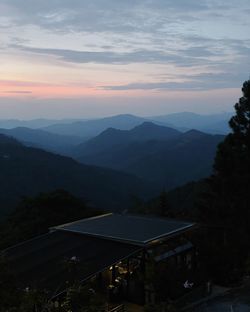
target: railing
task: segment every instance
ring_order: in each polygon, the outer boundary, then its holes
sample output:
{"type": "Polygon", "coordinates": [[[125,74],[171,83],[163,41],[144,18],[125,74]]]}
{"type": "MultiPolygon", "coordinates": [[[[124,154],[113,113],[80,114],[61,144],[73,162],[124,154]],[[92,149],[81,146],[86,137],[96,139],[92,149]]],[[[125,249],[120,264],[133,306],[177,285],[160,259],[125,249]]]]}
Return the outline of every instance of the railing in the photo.
{"type": "Polygon", "coordinates": [[[120,305],[115,307],[110,310],[106,311],[109,312],[125,312],[125,308],[124,304],[122,304],[120,305]]]}

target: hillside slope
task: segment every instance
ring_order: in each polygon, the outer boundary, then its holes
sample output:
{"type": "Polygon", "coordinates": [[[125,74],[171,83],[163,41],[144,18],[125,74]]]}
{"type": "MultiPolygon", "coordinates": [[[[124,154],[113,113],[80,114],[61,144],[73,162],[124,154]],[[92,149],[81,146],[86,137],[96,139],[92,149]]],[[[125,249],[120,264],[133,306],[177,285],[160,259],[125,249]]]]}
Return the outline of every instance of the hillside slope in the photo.
{"type": "Polygon", "coordinates": [[[29,146],[41,148],[50,151],[58,153],[67,155],[71,150],[75,146],[81,143],[83,140],[82,138],[74,136],[64,136],[56,134],[51,133],[43,130],[37,129],[32,129],[25,127],[19,127],[11,129],[6,129],[0,128],[0,133],[5,135],[10,136],[22,142],[24,145],[29,146]]]}
{"type": "Polygon", "coordinates": [[[56,189],[64,189],[78,196],[81,196],[89,200],[91,204],[105,210],[115,210],[120,211],[127,208],[130,203],[131,195],[136,194],[144,197],[149,196],[154,193],[153,186],[131,175],[111,170],[90,166],[82,165],[70,158],[57,155],[38,149],[24,146],[17,141],[0,134],[0,183],[1,187],[0,192],[0,214],[7,213],[16,203],[22,196],[36,195],[38,193],[52,191],[56,189]]]}
{"type": "Polygon", "coordinates": [[[120,139],[117,144],[108,146],[104,142],[109,142],[107,134],[110,134],[110,141],[112,141],[115,135],[119,136],[119,132],[113,129],[112,133],[103,133],[98,137],[86,143],[85,150],[79,158],[81,162],[125,171],[136,175],[141,178],[149,180],[164,188],[169,189],[179,186],[190,181],[195,181],[210,175],[214,158],[218,144],[224,137],[220,135],[211,135],[195,130],[191,130],[185,133],[179,132],[172,137],[165,140],[161,138],[157,139],[157,137],[146,140],[138,138],[132,142],[128,140],[120,139]],[[105,134],[105,140],[99,140],[105,134]],[[98,141],[98,145],[92,145],[98,141]]]}
{"type": "Polygon", "coordinates": [[[112,151],[112,154],[117,150],[132,143],[137,142],[146,142],[152,140],[159,140],[166,141],[175,138],[181,134],[181,132],[171,128],[163,126],[160,126],[150,122],[144,122],[130,130],[120,130],[112,128],[108,128],[99,135],[91,139],[75,148],[75,155],[83,156],[86,155],[91,155],[105,151],[112,151]]]}

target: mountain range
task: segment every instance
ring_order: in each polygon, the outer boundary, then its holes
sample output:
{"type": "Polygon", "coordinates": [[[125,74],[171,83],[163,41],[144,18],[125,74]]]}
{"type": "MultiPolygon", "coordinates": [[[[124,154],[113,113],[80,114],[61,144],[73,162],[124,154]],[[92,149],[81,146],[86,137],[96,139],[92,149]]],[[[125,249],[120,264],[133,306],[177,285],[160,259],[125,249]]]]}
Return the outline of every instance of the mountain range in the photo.
{"type": "Polygon", "coordinates": [[[225,134],[229,132],[228,121],[233,113],[231,112],[227,112],[215,114],[205,115],[189,112],[180,112],[171,114],[156,116],[141,117],[129,114],[125,114],[102,118],[86,119],[79,118],[75,119],[50,120],[50,119],[18,120],[13,119],[11,120],[0,120],[0,128],[10,129],[18,127],[27,127],[33,129],[42,129],[49,132],[64,135],[79,136],[86,139],[96,136],[106,129],[111,127],[122,130],[128,130],[146,121],[150,121],[160,125],[168,126],[183,131],[194,129],[213,134],[225,134]]]}
{"type": "Polygon", "coordinates": [[[135,194],[141,197],[150,197],[163,189],[170,190],[192,181],[196,181],[210,175],[217,146],[223,139],[223,135],[204,133],[196,128],[221,124],[227,114],[217,115],[210,119],[206,117],[191,113],[180,113],[170,115],[146,118],[129,115],[122,115],[92,120],[64,120],[62,124],[50,120],[46,126],[38,129],[35,125],[46,124],[45,120],[30,121],[32,128],[24,127],[0,128],[0,179],[1,185],[0,196],[1,214],[13,207],[21,197],[35,195],[40,192],[63,188],[78,196],[82,196],[89,200],[94,205],[102,209],[122,211],[130,205],[131,195],[135,194]],[[195,124],[196,129],[186,130],[195,124]],[[157,120],[152,123],[149,118],[157,120]]]}
{"type": "Polygon", "coordinates": [[[103,131],[110,127],[118,129],[125,130],[130,129],[140,124],[146,120],[143,118],[128,114],[118,115],[110,117],[103,118],[83,121],[79,121],[65,124],[65,123],[54,124],[44,128],[43,129],[49,132],[64,135],[69,135],[80,136],[84,138],[90,138],[95,136],[99,134],[103,131]]]}
{"type": "Polygon", "coordinates": [[[78,119],[64,119],[60,120],[54,119],[45,119],[42,118],[38,119],[27,120],[11,119],[0,119],[0,128],[10,129],[18,127],[27,127],[32,129],[36,129],[44,127],[47,127],[54,124],[62,123],[66,124],[75,122],[80,120],[78,119]]]}
{"type": "Polygon", "coordinates": [[[135,127],[130,130],[121,130],[113,128],[109,128],[104,131],[100,134],[75,148],[75,155],[81,156],[88,155],[98,154],[99,152],[103,154],[104,150],[105,151],[113,153],[114,151],[134,142],[146,142],[152,140],[161,140],[165,141],[172,138],[176,137],[182,133],[177,130],[168,127],[155,125],[154,123],[150,122],[143,122],[143,123],[135,127]]]}
{"type": "Polygon", "coordinates": [[[1,134],[0,137],[0,182],[1,186],[0,193],[0,213],[2,216],[10,211],[21,197],[26,196],[32,196],[42,192],[52,191],[56,189],[64,189],[78,196],[83,197],[96,207],[106,210],[113,210],[120,211],[129,207],[132,194],[144,197],[150,197],[154,192],[154,186],[132,175],[108,169],[101,168],[81,164],[70,158],[61,156],[39,149],[25,146],[16,140],[1,134]]]}
{"type": "Polygon", "coordinates": [[[40,119],[24,121],[20,120],[0,120],[0,133],[12,136],[28,146],[33,146],[64,155],[71,155],[71,151],[74,146],[85,142],[101,133],[109,128],[124,130],[130,130],[135,127],[140,125],[145,122],[151,122],[183,132],[193,129],[212,134],[227,134],[229,131],[228,121],[233,113],[223,113],[211,115],[202,115],[186,112],[171,114],[144,118],[128,114],[119,115],[103,118],[87,120],[77,119],[50,120],[44,119],[40,119]]]}
{"type": "Polygon", "coordinates": [[[189,112],[183,112],[179,113],[175,113],[171,114],[152,117],[149,117],[150,120],[161,123],[170,125],[183,131],[188,131],[186,130],[194,129],[213,134],[227,134],[230,130],[228,123],[229,119],[232,117],[233,113],[231,112],[218,113],[218,114],[203,115],[189,112]]]}
{"type": "Polygon", "coordinates": [[[0,133],[16,139],[22,143],[27,146],[41,148],[45,150],[65,155],[69,154],[71,150],[74,146],[78,145],[84,140],[80,137],[65,135],[61,135],[48,132],[44,130],[36,129],[32,129],[25,127],[18,127],[11,129],[6,129],[0,128],[0,133]]]}
{"type": "Polygon", "coordinates": [[[78,121],[71,123],[64,123],[54,124],[44,128],[46,131],[63,135],[68,135],[81,136],[84,138],[90,138],[95,136],[110,127],[122,130],[128,130],[146,121],[150,121],[156,124],[170,127],[181,131],[185,131],[193,129],[213,134],[227,134],[229,131],[228,121],[233,113],[229,112],[209,115],[204,115],[188,112],[181,112],[172,114],[157,116],[141,117],[129,114],[118,115],[109,117],[82,121],[78,121]]]}
{"type": "Polygon", "coordinates": [[[195,130],[190,130],[184,133],[168,127],[160,126],[147,122],[130,130],[125,131],[109,128],[98,136],[77,147],[75,152],[75,156],[80,162],[124,171],[136,175],[141,178],[151,181],[156,184],[160,188],[170,189],[181,185],[190,181],[196,181],[209,175],[212,170],[212,166],[218,143],[222,141],[225,136],[219,135],[211,135],[195,130]]]}

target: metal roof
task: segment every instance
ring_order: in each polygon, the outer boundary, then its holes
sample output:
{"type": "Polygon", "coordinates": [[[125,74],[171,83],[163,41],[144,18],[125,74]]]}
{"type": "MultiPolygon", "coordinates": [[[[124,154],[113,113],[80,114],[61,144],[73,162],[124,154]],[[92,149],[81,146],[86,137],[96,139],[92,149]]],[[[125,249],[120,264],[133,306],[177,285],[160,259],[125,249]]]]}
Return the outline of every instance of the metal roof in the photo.
{"type": "Polygon", "coordinates": [[[56,231],[35,238],[5,250],[5,254],[8,260],[8,264],[12,273],[22,288],[31,287],[49,290],[52,294],[57,295],[63,291],[68,287],[67,282],[74,277],[70,274],[67,264],[70,259],[74,259],[77,261],[76,272],[79,281],[83,281],[137,252],[141,250],[139,246],[134,246],[113,241],[104,240],[99,238],[91,237],[69,232],[56,231]]]}
{"type": "Polygon", "coordinates": [[[121,215],[111,213],[66,224],[55,227],[58,230],[78,233],[86,235],[124,242],[136,245],[146,245],[155,240],[170,237],[184,231],[186,231],[194,226],[194,223],[187,222],[171,219],[151,217],[128,215],[121,215]]]}

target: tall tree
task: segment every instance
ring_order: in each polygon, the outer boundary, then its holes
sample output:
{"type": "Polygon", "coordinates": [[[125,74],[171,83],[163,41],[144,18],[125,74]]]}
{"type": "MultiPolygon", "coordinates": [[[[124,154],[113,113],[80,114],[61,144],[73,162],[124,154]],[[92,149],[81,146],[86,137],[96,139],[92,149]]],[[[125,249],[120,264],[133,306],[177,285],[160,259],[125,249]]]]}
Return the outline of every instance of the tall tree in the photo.
{"type": "Polygon", "coordinates": [[[168,199],[167,193],[164,189],[160,194],[159,199],[159,203],[158,210],[159,210],[158,212],[160,216],[171,217],[172,217],[171,208],[168,199]]]}
{"type": "Polygon", "coordinates": [[[215,160],[214,167],[214,175],[212,178],[217,189],[217,192],[220,197],[215,206],[219,206],[221,215],[228,226],[241,226],[242,229],[249,231],[250,213],[250,80],[244,82],[242,89],[243,95],[235,105],[235,109],[236,113],[229,122],[232,131],[219,146],[215,160]]]}
{"type": "Polygon", "coordinates": [[[214,174],[208,179],[209,193],[203,199],[203,203],[201,211],[201,216],[204,222],[218,230],[212,240],[209,236],[210,243],[210,247],[213,246],[211,252],[214,259],[213,270],[217,270],[217,274],[222,274],[224,278],[234,271],[240,274],[239,271],[243,266],[245,260],[250,249],[250,79],[243,84],[242,90],[243,95],[235,105],[235,114],[229,122],[232,131],[218,147],[217,153],[214,164],[214,174]]]}

